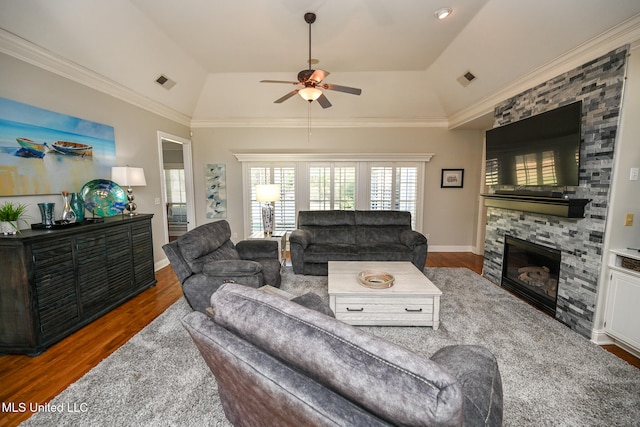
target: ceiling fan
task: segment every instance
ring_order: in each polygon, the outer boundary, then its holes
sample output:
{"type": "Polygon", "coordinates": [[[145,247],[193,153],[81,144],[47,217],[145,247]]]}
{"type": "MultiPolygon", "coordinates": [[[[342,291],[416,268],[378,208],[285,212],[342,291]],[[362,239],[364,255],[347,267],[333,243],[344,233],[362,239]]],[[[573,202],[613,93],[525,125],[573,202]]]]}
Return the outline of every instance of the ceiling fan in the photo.
{"type": "Polygon", "coordinates": [[[324,108],[330,108],[332,105],[320,89],[332,90],[357,95],[361,94],[361,89],[325,83],[321,82],[330,74],[328,71],[311,69],[312,62],[311,55],[311,25],[316,21],[316,14],[308,11],[304,16],[305,22],[309,23],[309,69],[300,71],[297,76],[298,82],[274,80],[261,80],[261,83],[280,83],[298,85],[302,86],[274,101],[274,103],[281,103],[297,94],[310,103],[316,100],[324,108]]]}

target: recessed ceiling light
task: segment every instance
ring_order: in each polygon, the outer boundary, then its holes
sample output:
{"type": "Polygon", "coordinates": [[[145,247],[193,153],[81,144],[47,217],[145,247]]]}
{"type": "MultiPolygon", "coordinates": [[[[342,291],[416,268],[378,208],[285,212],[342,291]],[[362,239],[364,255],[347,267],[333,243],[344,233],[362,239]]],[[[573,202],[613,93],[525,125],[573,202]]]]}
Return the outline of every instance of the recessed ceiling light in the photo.
{"type": "Polygon", "coordinates": [[[452,13],[452,9],[450,8],[441,8],[435,12],[435,16],[440,20],[442,20],[446,18],[452,13]]]}

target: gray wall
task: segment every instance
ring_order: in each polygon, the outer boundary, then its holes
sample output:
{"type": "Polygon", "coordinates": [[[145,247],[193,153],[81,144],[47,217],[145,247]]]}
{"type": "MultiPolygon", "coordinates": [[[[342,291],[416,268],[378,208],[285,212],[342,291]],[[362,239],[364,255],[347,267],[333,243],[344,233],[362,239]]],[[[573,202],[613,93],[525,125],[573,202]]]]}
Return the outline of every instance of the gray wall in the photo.
{"type": "Polygon", "coordinates": [[[496,106],[495,113],[495,126],[502,125],[579,100],[583,101],[583,108],[580,186],[575,188],[571,197],[593,200],[587,205],[584,219],[572,220],[493,208],[488,209],[485,248],[484,276],[499,284],[501,278],[504,235],[508,234],[531,242],[562,250],[562,257],[556,318],[586,337],[590,337],[595,313],[599,278],[602,262],[604,236],[611,185],[611,178],[624,78],[627,50],[625,46],[535,87],[496,106]]]}
{"type": "Polygon", "coordinates": [[[467,130],[452,131],[442,128],[379,128],[313,129],[309,139],[307,129],[291,128],[194,128],[192,137],[194,165],[197,224],[209,221],[205,216],[204,165],[208,163],[225,163],[227,168],[228,219],[234,232],[240,239],[243,235],[244,225],[242,188],[242,167],[232,153],[245,151],[284,152],[375,153],[402,153],[423,152],[436,154],[425,166],[425,184],[423,218],[423,232],[430,234],[430,249],[463,250],[470,251],[475,245],[476,224],[482,155],[483,132],[467,130]],[[465,168],[463,189],[440,189],[441,172],[443,168],[465,168]]]}
{"type": "MultiPolygon", "coordinates": [[[[163,236],[162,206],[154,204],[156,198],[161,198],[161,175],[158,152],[157,131],[162,131],[185,138],[189,138],[189,128],[112,97],[18,60],[0,53],[0,96],[9,99],[56,112],[112,126],[115,131],[117,165],[144,167],[147,183],[147,187],[137,187],[134,191],[139,212],[155,214],[152,222],[154,246],[154,257],[157,264],[166,258],[162,250],[163,236]]],[[[37,208],[39,202],[56,202],[56,218],[60,218],[61,210],[61,195],[43,195],[45,196],[0,197],[0,203],[7,200],[28,204],[32,222],[40,222],[40,215],[37,208]]],[[[69,191],[80,191],[80,187],[69,191]]],[[[109,179],[109,176],[95,178],[109,179]]]]}

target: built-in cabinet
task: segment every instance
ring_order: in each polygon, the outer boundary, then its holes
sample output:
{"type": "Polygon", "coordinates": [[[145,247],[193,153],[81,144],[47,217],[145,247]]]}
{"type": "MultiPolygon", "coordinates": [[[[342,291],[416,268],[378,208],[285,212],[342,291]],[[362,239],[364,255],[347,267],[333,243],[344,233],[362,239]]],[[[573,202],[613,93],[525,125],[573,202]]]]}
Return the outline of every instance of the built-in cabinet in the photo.
{"type": "Polygon", "coordinates": [[[610,250],[609,269],[610,273],[604,325],[605,331],[610,337],[640,353],[640,309],[640,252],[631,250],[610,250]]]}
{"type": "Polygon", "coordinates": [[[21,234],[0,238],[0,342],[0,353],[22,353],[37,355],[56,342],[111,310],[137,294],[155,284],[151,223],[152,215],[138,215],[133,217],[123,216],[105,218],[104,222],[71,226],[56,230],[24,230],[21,234]]]}

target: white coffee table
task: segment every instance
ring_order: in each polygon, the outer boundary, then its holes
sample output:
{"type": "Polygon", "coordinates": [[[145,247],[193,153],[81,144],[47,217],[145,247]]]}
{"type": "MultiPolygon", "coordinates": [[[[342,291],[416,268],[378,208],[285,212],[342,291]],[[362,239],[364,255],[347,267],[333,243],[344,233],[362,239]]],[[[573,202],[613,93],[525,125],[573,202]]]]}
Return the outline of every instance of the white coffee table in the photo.
{"type": "Polygon", "coordinates": [[[403,326],[432,326],[434,330],[439,328],[439,315],[441,291],[419,270],[411,262],[373,262],[351,261],[330,261],[328,265],[328,289],[331,308],[338,319],[352,325],[403,326]],[[383,289],[374,289],[363,286],[357,281],[357,274],[364,270],[378,270],[392,274],[395,278],[395,283],[392,287],[383,289]]]}

